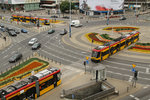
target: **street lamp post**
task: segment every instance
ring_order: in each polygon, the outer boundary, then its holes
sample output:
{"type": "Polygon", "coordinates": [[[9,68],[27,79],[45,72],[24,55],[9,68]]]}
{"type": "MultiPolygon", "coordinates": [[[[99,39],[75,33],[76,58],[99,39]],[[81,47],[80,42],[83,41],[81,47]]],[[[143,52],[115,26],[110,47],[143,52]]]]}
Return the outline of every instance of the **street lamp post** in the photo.
{"type": "Polygon", "coordinates": [[[135,12],[135,17],[137,14],[137,0],[136,1],[136,5],[135,12]]]}
{"type": "Polygon", "coordinates": [[[69,0],[70,4],[70,16],[69,29],[69,36],[71,39],[71,0],[69,0]]]}

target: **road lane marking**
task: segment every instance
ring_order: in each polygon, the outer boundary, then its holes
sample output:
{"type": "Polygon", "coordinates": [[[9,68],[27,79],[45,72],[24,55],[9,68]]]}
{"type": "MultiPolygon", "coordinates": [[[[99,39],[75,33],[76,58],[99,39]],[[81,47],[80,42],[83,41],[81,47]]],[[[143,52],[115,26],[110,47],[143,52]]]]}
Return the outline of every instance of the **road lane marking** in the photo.
{"type": "MultiPolygon", "coordinates": [[[[104,65],[107,66],[109,68],[111,68],[123,70],[130,71],[131,73],[131,70],[129,69],[121,68],[108,65],[104,65]]],[[[140,73],[145,74],[146,74],[150,75],[150,73],[146,73],[141,71],[137,71],[139,72],[138,75],[138,77],[140,73]]]]}
{"type": "Polygon", "coordinates": [[[43,46],[46,48],[50,50],[59,52],[58,55],[59,53],[64,55],[68,57],[70,57],[76,59],[81,59],[78,57],[74,57],[76,56],[69,55],[65,53],[60,51],[60,50],[53,49],[46,46],[43,46]]]}
{"type": "MultiPolygon", "coordinates": [[[[118,64],[122,65],[131,66],[133,65],[129,64],[121,63],[112,61],[104,60],[107,62],[118,64]]],[[[144,69],[148,67],[145,67],[136,65],[138,66],[135,67],[139,68],[143,68],[144,69]]]]}
{"type": "Polygon", "coordinates": [[[134,95],[128,95],[133,98],[134,98],[134,95]]]}
{"type": "Polygon", "coordinates": [[[128,81],[131,82],[133,78],[133,76],[130,76],[128,81]]]}
{"type": "MultiPolygon", "coordinates": [[[[63,48],[65,50],[73,53],[77,55],[86,56],[88,55],[86,55],[80,54],[70,50],[65,48],[63,48]]],[[[47,44],[49,44],[62,49],[62,48],[58,46],[50,43],[47,44]]]]}
{"type": "Polygon", "coordinates": [[[12,52],[10,53],[12,54],[16,52],[14,51],[12,52]]]}
{"type": "Polygon", "coordinates": [[[145,89],[149,87],[150,85],[145,85],[147,86],[143,87],[145,89]]]}
{"type": "Polygon", "coordinates": [[[149,73],[149,68],[146,68],[146,73],[149,73]]]}
{"type": "MultiPolygon", "coordinates": [[[[109,71],[107,69],[107,72],[114,74],[126,76],[130,77],[130,75],[118,73],[117,72],[109,71]]],[[[139,79],[146,80],[150,81],[150,79],[149,78],[139,77],[138,76],[139,79]]]]}
{"type": "Polygon", "coordinates": [[[7,55],[2,58],[4,58],[8,57],[8,55],[7,55]]]}
{"type": "Polygon", "coordinates": [[[141,100],[139,98],[136,97],[133,99],[137,100],[141,100]]]}
{"type": "Polygon", "coordinates": [[[22,48],[20,47],[17,49],[20,50],[22,48]]]}

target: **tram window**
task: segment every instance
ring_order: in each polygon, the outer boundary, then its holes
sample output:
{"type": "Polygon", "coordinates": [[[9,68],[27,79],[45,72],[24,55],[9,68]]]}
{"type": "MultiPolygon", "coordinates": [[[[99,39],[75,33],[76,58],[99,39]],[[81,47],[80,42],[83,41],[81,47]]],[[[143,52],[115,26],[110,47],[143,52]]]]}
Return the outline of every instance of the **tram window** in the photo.
{"type": "Polygon", "coordinates": [[[125,42],[123,42],[123,44],[122,42],[120,46],[124,46],[125,44],[125,42]]]}
{"type": "Polygon", "coordinates": [[[32,95],[36,93],[36,89],[37,88],[33,87],[29,89],[28,89],[26,93],[27,98],[28,97],[33,96],[35,95],[32,95]]]}
{"type": "Polygon", "coordinates": [[[58,73],[57,76],[57,81],[59,81],[61,77],[61,73],[58,73]]]}
{"type": "Polygon", "coordinates": [[[132,37],[131,40],[131,42],[135,39],[132,37]]]}
{"type": "Polygon", "coordinates": [[[54,83],[54,79],[55,78],[51,79],[41,84],[40,85],[40,90],[42,90],[46,88],[54,83]]]}
{"type": "Polygon", "coordinates": [[[16,97],[12,97],[11,99],[8,100],[20,100],[18,96],[14,96],[16,97]]]}
{"type": "Polygon", "coordinates": [[[109,50],[108,50],[104,52],[102,52],[102,56],[104,56],[108,54],[109,54],[109,50]]]}
{"type": "Polygon", "coordinates": [[[113,47],[111,47],[110,52],[114,51],[116,49],[113,47]]]}
{"type": "Polygon", "coordinates": [[[49,86],[53,84],[54,83],[53,79],[49,79],[51,80],[48,80],[47,85],[49,86]]]}
{"type": "Polygon", "coordinates": [[[98,52],[93,51],[92,53],[92,57],[98,57],[98,52]]]}

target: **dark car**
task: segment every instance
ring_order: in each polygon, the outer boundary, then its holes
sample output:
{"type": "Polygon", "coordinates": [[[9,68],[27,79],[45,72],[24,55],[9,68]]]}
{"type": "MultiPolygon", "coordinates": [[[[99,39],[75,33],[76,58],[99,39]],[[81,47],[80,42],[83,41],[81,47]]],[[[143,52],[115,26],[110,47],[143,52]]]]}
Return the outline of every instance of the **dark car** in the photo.
{"type": "Polygon", "coordinates": [[[14,31],[8,31],[9,35],[12,36],[17,36],[17,33],[14,31]]]}
{"type": "Polygon", "coordinates": [[[12,31],[16,31],[14,29],[6,27],[5,30],[6,28],[6,32],[12,31]]]}
{"type": "Polygon", "coordinates": [[[32,50],[36,50],[41,47],[41,44],[40,43],[36,43],[32,45],[32,50]]]}
{"type": "Polygon", "coordinates": [[[126,17],[122,16],[119,20],[126,20],[126,17]]]}
{"type": "Polygon", "coordinates": [[[0,29],[2,32],[6,32],[6,29],[2,27],[0,29]]]}
{"type": "Polygon", "coordinates": [[[54,16],[56,15],[52,16],[50,17],[52,18],[58,18],[58,16],[54,16]]]}
{"type": "Polygon", "coordinates": [[[21,29],[21,32],[24,33],[28,33],[28,31],[24,29],[21,29]]]}
{"type": "Polygon", "coordinates": [[[64,35],[67,34],[67,30],[65,28],[60,34],[60,35],[64,35]]]}
{"type": "Polygon", "coordinates": [[[65,16],[61,18],[68,19],[70,18],[68,16],[65,16]]]}
{"type": "Polygon", "coordinates": [[[14,31],[18,34],[19,34],[21,33],[17,30],[14,31]]]}
{"type": "Polygon", "coordinates": [[[54,29],[50,29],[49,31],[48,29],[48,34],[51,34],[55,32],[55,30],[54,29]]]}
{"type": "Polygon", "coordinates": [[[2,28],[6,27],[2,24],[0,24],[0,27],[2,28]]]}
{"type": "Polygon", "coordinates": [[[22,54],[20,53],[15,53],[9,60],[10,64],[11,63],[15,62],[22,58],[22,54]]]}

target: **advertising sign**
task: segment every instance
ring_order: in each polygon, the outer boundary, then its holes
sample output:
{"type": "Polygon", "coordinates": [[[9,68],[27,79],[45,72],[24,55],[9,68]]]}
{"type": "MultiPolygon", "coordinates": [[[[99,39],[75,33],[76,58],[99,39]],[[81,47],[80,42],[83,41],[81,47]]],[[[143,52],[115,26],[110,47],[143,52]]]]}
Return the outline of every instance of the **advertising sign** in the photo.
{"type": "Polygon", "coordinates": [[[82,10],[86,10],[101,11],[116,10],[120,10],[123,9],[124,1],[125,0],[79,0],[80,5],[80,9],[82,10]]]}
{"type": "Polygon", "coordinates": [[[12,2],[12,4],[18,4],[31,3],[39,3],[41,1],[39,0],[11,0],[12,2]]]}
{"type": "Polygon", "coordinates": [[[31,3],[39,3],[41,1],[39,0],[0,0],[0,3],[9,4],[18,4],[31,3]]]}

